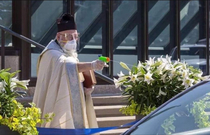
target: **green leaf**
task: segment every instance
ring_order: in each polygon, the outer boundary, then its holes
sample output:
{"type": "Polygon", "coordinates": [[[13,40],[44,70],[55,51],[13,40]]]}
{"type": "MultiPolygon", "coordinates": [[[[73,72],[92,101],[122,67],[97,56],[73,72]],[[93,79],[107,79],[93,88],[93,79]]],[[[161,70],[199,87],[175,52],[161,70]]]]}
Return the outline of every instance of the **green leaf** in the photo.
{"type": "Polygon", "coordinates": [[[0,72],[0,77],[4,80],[5,80],[6,83],[9,83],[10,81],[10,77],[11,79],[10,74],[9,72],[2,72],[1,74],[0,72]]]}
{"type": "Polygon", "coordinates": [[[146,74],[146,72],[142,66],[140,69],[141,74],[146,74]]]}
{"type": "Polygon", "coordinates": [[[20,70],[16,70],[18,71],[11,73],[10,77],[12,78],[13,77],[18,73],[20,72],[20,70]]]}
{"type": "Polygon", "coordinates": [[[4,72],[8,72],[11,68],[6,68],[8,69],[4,69],[0,70],[0,73],[4,72]]]}

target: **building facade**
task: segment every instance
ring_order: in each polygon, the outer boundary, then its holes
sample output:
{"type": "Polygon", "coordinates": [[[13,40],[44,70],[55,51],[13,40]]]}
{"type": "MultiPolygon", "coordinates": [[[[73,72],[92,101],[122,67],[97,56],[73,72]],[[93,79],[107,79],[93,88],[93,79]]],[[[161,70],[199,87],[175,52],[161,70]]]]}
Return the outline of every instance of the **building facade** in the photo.
{"type": "MultiPolygon", "coordinates": [[[[111,78],[121,71],[124,71],[119,64],[120,60],[130,66],[135,64],[139,61],[144,61],[151,57],[158,57],[168,55],[172,55],[173,60],[181,59],[186,61],[187,63],[203,70],[204,74],[209,74],[209,46],[209,31],[209,2],[204,0],[136,0],[37,0],[6,0],[0,2],[0,25],[10,29],[18,34],[23,35],[45,46],[55,37],[57,31],[56,24],[56,20],[64,13],[68,12],[74,14],[78,31],[80,34],[80,48],[78,52],[80,61],[91,61],[97,59],[98,55],[108,56],[112,60],[109,64],[109,68],[105,68],[101,73],[111,78]]],[[[23,79],[31,79],[31,85],[35,85],[36,77],[36,63],[38,56],[42,50],[31,44],[25,42],[17,38],[6,32],[4,36],[5,40],[5,54],[9,56],[19,56],[19,68],[21,71],[20,77],[23,79]]],[[[2,32],[0,38],[2,41],[2,32]]]]}

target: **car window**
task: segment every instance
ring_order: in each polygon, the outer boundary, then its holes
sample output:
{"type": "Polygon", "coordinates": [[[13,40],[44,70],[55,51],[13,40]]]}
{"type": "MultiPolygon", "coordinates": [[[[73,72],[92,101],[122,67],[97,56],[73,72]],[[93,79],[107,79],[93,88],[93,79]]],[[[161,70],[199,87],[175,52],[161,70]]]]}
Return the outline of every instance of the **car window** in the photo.
{"type": "Polygon", "coordinates": [[[205,128],[210,126],[210,83],[208,82],[194,88],[194,89],[185,94],[171,102],[148,118],[148,119],[137,127],[136,130],[131,133],[131,135],[152,134],[154,135],[179,133],[192,130],[205,128]]]}

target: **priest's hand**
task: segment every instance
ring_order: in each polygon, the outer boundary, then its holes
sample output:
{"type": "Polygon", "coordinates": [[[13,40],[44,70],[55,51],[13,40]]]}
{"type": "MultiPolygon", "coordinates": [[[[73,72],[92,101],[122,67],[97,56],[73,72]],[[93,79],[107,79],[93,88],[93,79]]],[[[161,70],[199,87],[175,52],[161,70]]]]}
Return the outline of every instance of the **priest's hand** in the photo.
{"type": "Polygon", "coordinates": [[[94,85],[92,88],[88,88],[84,87],[84,93],[87,95],[91,95],[92,91],[93,93],[94,87],[94,85]]]}
{"type": "Polygon", "coordinates": [[[91,63],[93,70],[103,70],[104,67],[107,66],[105,67],[109,66],[104,62],[99,60],[94,60],[96,61],[92,61],[91,63]]]}

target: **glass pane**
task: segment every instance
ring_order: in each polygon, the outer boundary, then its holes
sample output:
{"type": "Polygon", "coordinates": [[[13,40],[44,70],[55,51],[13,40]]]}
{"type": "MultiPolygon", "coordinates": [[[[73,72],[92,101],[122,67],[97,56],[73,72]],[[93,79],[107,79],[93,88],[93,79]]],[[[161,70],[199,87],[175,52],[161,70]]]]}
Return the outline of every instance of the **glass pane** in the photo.
{"type": "MultiPolygon", "coordinates": [[[[5,1],[0,1],[0,25],[1,25],[7,28],[11,29],[12,25],[12,0],[9,0],[5,1]]],[[[6,33],[5,34],[5,46],[12,46],[12,36],[10,34],[6,33]]],[[[1,38],[1,30],[0,32],[0,40],[1,38]]]]}
{"type": "Polygon", "coordinates": [[[130,33],[122,42],[116,49],[114,53],[113,60],[113,66],[114,68],[113,75],[117,75],[117,73],[119,73],[121,71],[125,73],[128,73],[128,71],[122,68],[119,63],[122,62],[126,63],[129,68],[130,68],[135,64],[137,63],[137,55],[134,53],[136,53],[137,37],[137,25],[130,33]]]}
{"type": "Polygon", "coordinates": [[[75,3],[75,15],[76,19],[77,29],[81,36],[82,36],[82,34],[86,31],[84,30],[88,29],[91,24],[95,18],[97,18],[100,13],[101,15],[102,7],[102,2],[101,0],[93,1],[76,0],[75,3]]]}
{"type": "Polygon", "coordinates": [[[113,14],[114,18],[113,16],[113,24],[114,30],[113,28],[114,36],[121,30],[123,26],[131,17],[137,10],[137,3],[138,2],[134,1],[123,0],[122,2],[114,1],[115,3],[114,9],[116,9],[113,14]]]}
{"type": "Polygon", "coordinates": [[[138,26],[132,24],[136,22],[130,21],[133,16],[137,10],[137,1],[132,1],[124,0],[122,1],[117,3],[116,1],[115,3],[113,17],[113,27],[114,41],[114,45],[116,48],[114,52],[112,53],[114,54],[113,59],[113,68],[114,66],[113,75],[115,76],[121,71],[125,73],[129,73],[121,67],[119,63],[119,62],[123,62],[127,64],[130,68],[133,64],[136,64],[137,62],[136,48],[137,42],[137,27],[138,26]],[[129,24],[131,26],[133,25],[133,28],[130,28],[126,27],[126,24],[129,24]]]}
{"type": "Polygon", "coordinates": [[[78,56],[80,61],[83,62],[92,61],[98,59],[98,55],[102,54],[102,49],[101,51],[102,47],[102,28],[99,29],[99,30],[91,39],[86,45],[84,48],[85,49],[89,50],[90,54],[80,53],[78,56]],[[96,50],[97,50],[97,52],[93,51],[96,50]]]}
{"type": "Polygon", "coordinates": [[[180,21],[181,29],[183,29],[183,28],[194,16],[199,10],[199,1],[197,0],[192,0],[194,1],[190,1],[187,3],[183,1],[180,1],[180,5],[184,4],[185,3],[187,4],[183,6],[185,7],[181,10],[180,15],[180,21]]]}
{"type": "MultiPolygon", "coordinates": [[[[36,10],[31,17],[31,36],[32,40],[37,41],[35,42],[40,42],[40,41],[49,30],[55,23],[58,18],[63,14],[63,1],[43,1],[37,8],[36,10]]],[[[39,2],[38,0],[37,2],[39,2]]],[[[34,6],[33,8],[35,8],[34,6]]]]}
{"type": "Polygon", "coordinates": [[[149,57],[160,57],[158,56],[169,54],[171,47],[169,46],[173,44],[170,44],[170,25],[168,20],[170,20],[170,16],[165,17],[170,13],[170,2],[168,1],[158,1],[154,4],[155,1],[149,1],[149,7],[151,7],[153,8],[150,9],[149,14],[149,36],[149,57]],[[153,7],[152,6],[153,4],[154,6],[153,7]],[[160,23],[163,22],[165,23],[160,23]]]}
{"type": "Polygon", "coordinates": [[[156,1],[149,1],[149,7],[153,5],[155,5],[150,9],[148,19],[149,27],[149,31],[150,33],[153,28],[154,30],[154,28],[160,21],[168,12],[170,8],[169,5],[169,1],[159,1],[156,3],[155,3],[156,1]]]}
{"type": "Polygon", "coordinates": [[[155,41],[152,42],[149,47],[149,57],[157,57],[155,58],[162,56],[160,55],[164,55],[169,54],[170,50],[166,51],[166,47],[169,45],[170,39],[169,32],[170,34],[170,25],[167,25],[167,26],[155,40],[155,41]]]}
{"type": "Polygon", "coordinates": [[[200,69],[204,72],[205,75],[206,71],[206,45],[202,44],[196,44],[199,39],[199,26],[203,26],[203,24],[199,24],[199,17],[196,19],[192,19],[198,16],[196,15],[199,13],[199,9],[201,5],[199,5],[199,1],[197,0],[195,1],[190,1],[187,3],[185,2],[186,4],[180,13],[181,33],[181,53],[180,51],[181,56],[181,60],[187,62],[187,63],[195,68],[200,69]]]}
{"type": "Polygon", "coordinates": [[[38,53],[31,53],[31,77],[37,77],[37,61],[40,54],[38,53]]]}
{"type": "MultiPolygon", "coordinates": [[[[33,9],[36,9],[34,13],[32,14],[31,19],[31,36],[32,40],[37,41],[35,42],[40,42],[42,39],[49,31],[53,26],[58,18],[63,14],[63,1],[42,1],[44,2],[38,1],[34,1],[36,2],[41,2],[40,6],[39,4],[32,4],[38,7],[33,7],[33,9]]],[[[33,53],[31,55],[31,75],[32,77],[36,77],[36,66],[38,58],[39,55],[42,50],[37,48],[34,47],[36,46],[31,45],[31,49],[33,53]]],[[[48,39],[50,40],[45,42],[48,42],[53,39],[48,39]]],[[[57,29],[57,25],[56,27],[53,29],[57,29]]],[[[54,38],[57,35],[53,35],[54,38]]]]}

